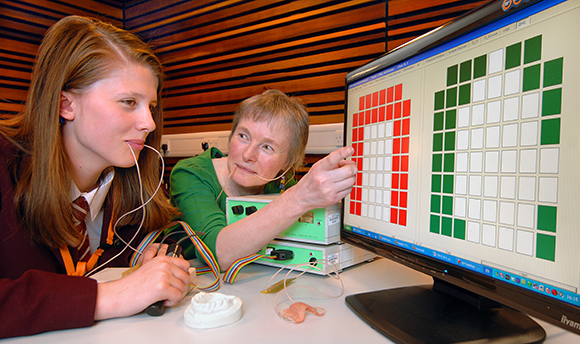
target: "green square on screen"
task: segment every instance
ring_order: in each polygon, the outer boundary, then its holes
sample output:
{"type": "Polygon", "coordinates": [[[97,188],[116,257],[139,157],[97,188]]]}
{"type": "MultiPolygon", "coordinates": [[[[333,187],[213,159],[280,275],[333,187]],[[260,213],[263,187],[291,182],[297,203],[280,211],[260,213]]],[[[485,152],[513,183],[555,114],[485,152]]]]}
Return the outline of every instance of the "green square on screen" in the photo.
{"type": "Polygon", "coordinates": [[[474,59],[473,78],[475,79],[486,75],[487,61],[487,55],[483,55],[474,59]]]}
{"type": "Polygon", "coordinates": [[[537,36],[524,41],[524,64],[530,63],[541,59],[542,35],[537,36]]]}
{"type": "Polygon", "coordinates": [[[442,172],[442,154],[433,154],[432,159],[432,172],[442,172]]]}
{"type": "Polygon", "coordinates": [[[447,174],[443,176],[443,193],[449,194],[453,194],[454,190],[454,175],[447,175],[447,174]]]}
{"type": "Polygon", "coordinates": [[[545,87],[562,84],[563,78],[563,58],[557,59],[545,62],[544,67],[544,79],[543,86],[545,87]]]}
{"type": "Polygon", "coordinates": [[[430,232],[434,233],[439,234],[440,230],[440,217],[436,215],[431,214],[430,219],[430,232]]]}
{"type": "Polygon", "coordinates": [[[434,98],[434,110],[440,110],[444,108],[445,104],[445,92],[444,90],[442,91],[436,92],[434,98]]]}
{"type": "Polygon", "coordinates": [[[532,66],[526,67],[523,70],[523,85],[522,89],[524,92],[530,90],[539,89],[540,85],[540,77],[541,73],[540,69],[541,65],[537,64],[532,66]]]}
{"type": "Polygon", "coordinates": [[[550,115],[559,114],[561,113],[561,109],[562,89],[558,88],[552,90],[544,91],[542,95],[542,116],[546,116],[550,115]]]}
{"type": "Polygon", "coordinates": [[[445,132],[445,151],[450,151],[455,150],[455,131],[449,131],[445,132]]]}
{"type": "Polygon", "coordinates": [[[472,62],[473,61],[469,60],[460,64],[460,69],[459,82],[463,82],[467,81],[471,79],[471,72],[472,62]]]}
{"type": "Polygon", "coordinates": [[[441,232],[441,234],[451,237],[452,235],[452,219],[447,217],[442,217],[441,232]]]}
{"type": "Polygon", "coordinates": [[[459,105],[462,105],[470,103],[471,99],[471,83],[466,83],[468,84],[461,85],[459,88],[459,97],[458,101],[459,105]]]}
{"type": "Polygon", "coordinates": [[[449,86],[457,84],[458,76],[458,66],[456,65],[454,65],[447,68],[447,86],[449,86]]]}
{"type": "Polygon", "coordinates": [[[438,112],[434,114],[434,126],[433,130],[436,131],[438,131],[443,130],[444,122],[444,113],[442,112],[438,112]]]}
{"type": "Polygon", "coordinates": [[[447,130],[456,128],[456,110],[450,110],[445,112],[445,129],[447,130]]]}
{"type": "Polygon", "coordinates": [[[538,205],[537,226],[538,230],[543,230],[556,233],[557,211],[557,207],[549,206],[538,205]]]}
{"type": "Polygon", "coordinates": [[[452,87],[454,88],[447,89],[446,94],[446,108],[453,107],[457,105],[457,87],[452,87]]]}
{"type": "Polygon", "coordinates": [[[521,46],[522,46],[521,42],[514,44],[506,48],[505,67],[506,70],[516,67],[521,65],[521,46]]]}
{"type": "Polygon", "coordinates": [[[454,219],[454,228],[453,235],[455,238],[465,240],[466,231],[465,220],[458,219],[454,219]]]}
{"type": "Polygon", "coordinates": [[[432,183],[431,192],[440,193],[442,188],[441,186],[442,184],[442,176],[438,174],[433,174],[432,177],[432,183]]]}
{"type": "Polygon", "coordinates": [[[454,172],[454,160],[455,154],[453,153],[446,153],[444,157],[444,172],[451,173],[449,172],[454,172]]]}
{"type": "Polygon", "coordinates": [[[441,196],[433,194],[431,196],[431,207],[430,209],[432,213],[435,213],[440,214],[441,212],[441,196]]]}
{"type": "Polygon", "coordinates": [[[561,118],[554,118],[552,119],[542,120],[541,125],[541,134],[540,145],[560,144],[560,124],[561,118]]]}
{"type": "Polygon", "coordinates": [[[443,150],[443,133],[437,133],[433,135],[433,151],[435,152],[439,152],[443,150]]]}
{"type": "Polygon", "coordinates": [[[446,215],[453,215],[453,197],[449,196],[443,196],[442,199],[442,213],[446,215]]]}
{"type": "Polygon", "coordinates": [[[542,234],[537,234],[537,242],[536,257],[539,258],[551,261],[555,261],[555,250],[556,240],[555,236],[542,234]]]}

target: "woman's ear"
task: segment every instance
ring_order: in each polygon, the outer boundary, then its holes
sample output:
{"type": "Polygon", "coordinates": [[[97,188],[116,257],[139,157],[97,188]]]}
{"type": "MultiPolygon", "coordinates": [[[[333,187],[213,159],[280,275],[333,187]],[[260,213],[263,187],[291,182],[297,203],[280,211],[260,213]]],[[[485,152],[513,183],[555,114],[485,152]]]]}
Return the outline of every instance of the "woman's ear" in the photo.
{"type": "Polygon", "coordinates": [[[60,117],[65,119],[66,120],[72,121],[75,117],[73,107],[73,96],[70,92],[61,91],[60,104],[60,117]]]}

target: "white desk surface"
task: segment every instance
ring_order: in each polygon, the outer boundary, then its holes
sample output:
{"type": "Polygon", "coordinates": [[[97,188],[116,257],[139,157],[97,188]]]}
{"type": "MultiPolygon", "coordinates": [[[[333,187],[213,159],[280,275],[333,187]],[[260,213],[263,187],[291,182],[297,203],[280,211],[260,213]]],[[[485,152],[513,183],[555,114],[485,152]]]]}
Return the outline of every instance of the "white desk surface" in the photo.
{"type": "MultiPolygon", "coordinates": [[[[340,274],[345,286],[344,294],[336,299],[327,298],[301,288],[290,289],[291,295],[296,300],[326,309],[326,313],[322,318],[308,313],[303,323],[295,324],[282,319],[276,315],[274,307],[275,294],[259,294],[277,268],[255,264],[244,267],[239,274],[234,284],[222,283],[219,292],[240,297],[243,302],[243,318],[237,322],[223,327],[201,330],[191,329],[184,324],[184,312],[196,290],[193,291],[176,306],[165,310],[165,314],[159,317],[152,317],[142,313],[131,317],[105,320],[97,322],[93,327],[51,332],[33,336],[13,338],[0,341],[4,343],[25,343],[36,342],[45,344],[54,343],[121,343],[125,344],[136,343],[253,343],[363,343],[365,344],[391,342],[370,327],[349,309],[344,300],[346,295],[381,289],[432,283],[431,278],[387,259],[380,258],[370,263],[366,263],[347,269],[340,274]]],[[[340,293],[339,281],[327,277],[310,274],[306,274],[296,280],[295,284],[315,287],[328,293],[340,293]]],[[[545,343],[580,343],[580,336],[538,320],[548,334],[545,343]]],[[[202,275],[200,282],[208,280],[210,275],[202,275]]],[[[279,309],[285,309],[289,304],[283,303],[279,309]]],[[[279,302],[285,299],[281,294],[279,302]]],[[[279,280],[280,273],[275,280],[279,280]]]]}

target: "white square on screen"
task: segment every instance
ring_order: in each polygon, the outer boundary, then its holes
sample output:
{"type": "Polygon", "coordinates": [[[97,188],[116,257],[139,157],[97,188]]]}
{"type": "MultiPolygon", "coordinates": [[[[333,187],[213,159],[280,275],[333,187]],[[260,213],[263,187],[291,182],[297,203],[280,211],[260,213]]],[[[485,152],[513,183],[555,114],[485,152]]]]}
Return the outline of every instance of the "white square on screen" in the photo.
{"type": "Polygon", "coordinates": [[[483,220],[485,221],[492,222],[496,222],[497,220],[497,203],[496,201],[484,200],[483,203],[483,220]]]}
{"type": "Polygon", "coordinates": [[[392,137],[393,135],[394,125],[392,121],[390,121],[386,123],[385,130],[385,137],[392,137]]]}
{"type": "Polygon", "coordinates": [[[537,145],[538,141],[538,121],[532,121],[530,122],[523,122],[521,125],[521,146],[533,146],[537,145]]]}
{"type": "Polygon", "coordinates": [[[471,175],[469,178],[469,195],[472,196],[481,196],[482,192],[482,177],[478,175],[471,175]]]}
{"type": "Polygon", "coordinates": [[[372,155],[376,155],[377,153],[377,141],[371,141],[370,144],[370,154],[372,155]]]}
{"type": "Polygon", "coordinates": [[[363,171],[368,171],[370,168],[370,158],[368,157],[364,157],[363,160],[363,171]]]}
{"type": "Polygon", "coordinates": [[[527,204],[520,203],[518,206],[518,217],[517,215],[518,220],[517,222],[518,226],[532,229],[534,228],[535,210],[535,206],[532,204],[527,204]]]}
{"type": "Polygon", "coordinates": [[[371,126],[371,139],[376,139],[378,136],[378,126],[376,124],[371,126]]]}
{"type": "Polygon", "coordinates": [[[363,202],[368,202],[369,200],[369,189],[367,188],[363,188],[362,190],[362,194],[361,199],[363,202]]]}
{"type": "Polygon", "coordinates": [[[509,95],[513,94],[521,92],[520,91],[520,79],[521,71],[520,69],[516,69],[505,74],[505,91],[504,95],[509,95]]]}
{"type": "Polygon", "coordinates": [[[480,241],[480,223],[471,221],[469,221],[467,225],[467,240],[471,242],[479,243],[480,241]]]}
{"type": "Polygon", "coordinates": [[[457,153],[456,156],[456,172],[468,172],[468,153],[457,153]]]}
{"type": "Polygon", "coordinates": [[[384,182],[384,188],[388,188],[389,189],[391,188],[391,184],[392,180],[391,173],[385,173],[384,176],[383,180],[384,182]]]}
{"type": "Polygon", "coordinates": [[[496,245],[496,227],[492,225],[487,224],[483,224],[482,229],[482,243],[487,246],[495,247],[496,245]]]}
{"type": "Polygon", "coordinates": [[[392,172],[392,157],[388,156],[384,158],[384,171],[390,172],[391,170],[392,172]]]}
{"type": "Polygon", "coordinates": [[[501,96],[502,94],[502,74],[500,74],[489,78],[488,83],[488,89],[487,93],[488,95],[488,99],[493,99],[501,96]]]}
{"type": "Polygon", "coordinates": [[[498,232],[499,232],[498,239],[498,247],[501,249],[509,251],[513,251],[514,237],[514,232],[513,228],[509,228],[503,227],[500,226],[498,232]]]}
{"type": "Polygon", "coordinates": [[[518,199],[528,201],[535,201],[536,185],[536,177],[519,177],[518,194],[518,199]]]}
{"type": "Polygon", "coordinates": [[[485,111],[485,104],[477,104],[479,105],[474,105],[472,108],[472,118],[471,122],[472,126],[481,125],[484,123],[485,111]]]}
{"type": "Polygon", "coordinates": [[[368,217],[368,204],[364,203],[362,203],[361,208],[361,216],[364,217],[368,217]]]}
{"type": "Polygon", "coordinates": [[[516,181],[516,177],[514,176],[501,176],[500,179],[500,198],[505,199],[515,199],[516,181]]]}
{"type": "Polygon", "coordinates": [[[517,120],[519,117],[519,97],[512,97],[514,98],[505,99],[504,101],[503,114],[503,120],[506,121],[510,121],[517,120]]]}
{"type": "Polygon", "coordinates": [[[393,153],[393,140],[391,139],[386,139],[385,142],[385,149],[383,150],[386,152],[384,153],[389,155],[393,153]]]}
{"type": "Polygon", "coordinates": [[[454,207],[455,207],[454,211],[454,215],[465,218],[466,214],[466,207],[467,199],[462,197],[456,197],[455,199],[455,203],[454,207]]]}
{"type": "Polygon", "coordinates": [[[467,176],[465,175],[456,175],[455,180],[455,192],[456,194],[467,195],[467,176]]]}
{"type": "Polygon", "coordinates": [[[379,123],[378,126],[378,138],[384,138],[385,136],[385,123],[379,123]]]}
{"type": "Polygon", "coordinates": [[[481,220],[481,200],[472,198],[468,200],[468,208],[469,206],[468,213],[468,217],[471,219],[481,220]]]}
{"type": "Polygon", "coordinates": [[[369,126],[365,126],[364,129],[364,140],[369,140],[371,135],[371,131],[369,126]]]}
{"type": "Polygon", "coordinates": [[[457,127],[461,128],[469,126],[470,118],[470,107],[469,106],[465,107],[459,108],[458,112],[457,127]]]}
{"type": "Polygon", "coordinates": [[[502,147],[516,147],[518,143],[518,123],[512,123],[514,124],[505,125],[503,126],[502,139],[502,147]]]}
{"type": "Polygon", "coordinates": [[[546,177],[539,177],[539,194],[538,199],[540,202],[544,202],[557,203],[558,199],[558,178],[546,177]]]}
{"type": "Polygon", "coordinates": [[[473,90],[472,101],[475,102],[481,101],[485,100],[486,83],[486,79],[482,79],[477,81],[473,82],[473,90]]]}
{"type": "Polygon", "coordinates": [[[503,70],[503,49],[500,49],[493,52],[489,53],[489,74],[492,74],[503,70]]]}
{"type": "Polygon", "coordinates": [[[540,173],[551,174],[557,174],[559,170],[559,148],[541,148],[540,151],[540,173]]]}
{"type": "Polygon", "coordinates": [[[531,94],[527,94],[522,97],[522,119],[530,118],[534,118],[538,117],[539,113],[539,93],[533,93],[531,94]]]}
{"type": "Polygon", "coordinates": [[[370,141],[369,143],[368,141],[363,143],[363,155],[368,156],[370,153],[370,141]]]}
{"type": "Polygon", "coordinates": [[[457,150],[465,150],[469,149],[469,130],[458,130],[457,133],[457,150]]]}
{"type": "Polygon", "coordinates": [[[485,176],[484,179],[484,196],[486,197],[490,197],[497,198],[499,186],[498,183],[499,178],[496,176],[485,176]]]}
{"type": "Polygon", "coordinates": [[[481,149],[483,148],[484,138],[484,129],[482,128],[471,129],[471,149],[481,149]]]}
{"type": "Polygon", "coordinates": [[[499,222],[503,224],[510,225],[514,225],[515,223],[515,203],[511,202],[500,201],[499,210],[499,222]]]}
{"type": "Polygon", "coordinates": [[[490,126],[486,128],[486,137],[485,144],[486,148],[499,148],[500,142],[500,126],[490,126]]]}
{"type": "Polygon", "coordinates": [[[527,231],[517,230],[516,247],[516,252],[522,254],[530,256],[534,255],[533,254],[533,246],[534,236],[533,232],[527,231]]]}
{"type": "Polygon", "coordinates": [[[528,149],[526,150],[520,150],[520,165],[519,172],[522,173],[536,173],[537,157],[537,150],[535,149],[528,149]]]}
{"type": "Polygon", "coordinates": [[[499,151],[486,151],[485,156],[485,172],[488,173],[498,173],[499,171],[499,151]]]}
{"type": "Polygon", "coordinates": [[[470,172],[479,173],[483,172],[483,153],[481,152],[473,152],[471,153],[470,154],[470,172]]]}
{"type": "Polygon", "coordinates": [[[496,101],[492,102],[487,103],[487,118],[486,122],[487,124],[496,123],[500,122],[501,118],[501,101],[496,101]]]}
{"type": "Polygon", "coordinates": [[[501,172],[504,173],[516,173],[517,169],[516,170],[517,162],[517,151],[515,150],[504,150],[503,152],[502,150],[501,172]]]}

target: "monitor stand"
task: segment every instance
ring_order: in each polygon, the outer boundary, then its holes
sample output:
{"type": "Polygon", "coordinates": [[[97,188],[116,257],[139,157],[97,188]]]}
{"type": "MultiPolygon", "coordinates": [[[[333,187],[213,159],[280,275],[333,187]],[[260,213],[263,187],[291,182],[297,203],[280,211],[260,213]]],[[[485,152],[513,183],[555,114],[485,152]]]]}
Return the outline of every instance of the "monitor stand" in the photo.
{"type": "Polygon", "coordinates": [[[346,301],[351,309],[372,327],[388,338],[398,343],[511,343],[541,343],[546,337],[544,329],[529,317],[521,312],[500,305],[492,301],[438,279],[435,279],[434,286],[405,287],[351,295],[346,297],[346,301]],[[487,307],[485,300],[499,307],[487,307]],[[470,298],[480,300],[475,302],[463,301],[470,298]],[[458,293],[464,294],[457,298],[458,293]]]}

